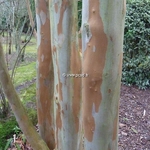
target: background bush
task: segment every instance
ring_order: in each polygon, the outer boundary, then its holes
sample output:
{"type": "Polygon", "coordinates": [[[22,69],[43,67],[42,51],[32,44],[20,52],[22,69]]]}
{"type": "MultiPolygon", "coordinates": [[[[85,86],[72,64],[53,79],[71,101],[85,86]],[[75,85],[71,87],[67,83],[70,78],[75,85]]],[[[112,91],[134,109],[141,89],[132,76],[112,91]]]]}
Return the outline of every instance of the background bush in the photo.
{"type": "Polygon", "coordinates": [[[124,39],[124,52],[123,69],[122,82],[128,85],[137,85],[139,88],[144,89],[148,87],[150,87],[150,8],[150,1],[144,0],[139,0],[133,1],[133,0],[127,2],[127,8],[125,24],[125,29],[124,34],[125,32],[124,39]]]}

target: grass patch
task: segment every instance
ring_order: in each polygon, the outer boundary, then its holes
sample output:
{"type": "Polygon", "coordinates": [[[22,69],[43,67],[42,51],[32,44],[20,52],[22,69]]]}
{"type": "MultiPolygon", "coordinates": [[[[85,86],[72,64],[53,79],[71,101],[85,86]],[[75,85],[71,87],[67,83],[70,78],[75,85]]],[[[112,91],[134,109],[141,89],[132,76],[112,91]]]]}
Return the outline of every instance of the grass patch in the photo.
{"type": "Polygon", "coordinates": [[[30,53],[35,54],[37,51],[37,46],[35,44],[31,44],[26,46],[26,50],[25,53],[30,53]]]}
{"type": "Polygon", "coordinates": [[[27,88],[28,89],[23,90],[20,94],[21,101],[25,104],[29,102],[34,102],[35,104],[35,101],[36,97],[35,99],[36,91],[36,83],[35,83],[31,85],[27,88]]]}
{"type": "Polygon", "coordinates": [[[16,71],[14,79],[15,86],[17,86],[27,81],[29,81],[33,79],[34,77],[35,79],[36,73],[36,62],[33,62],[27,65],[23,66],[17,68],[16,71]]]}
{"type": "MultiPolygon", "coordinates": [[[[33,35],[29,43],[27,44],[25,52],[28,53],[34,53],[35,54],[37,50],[37,43],[36,45],[37,41],[36,39],[33,35]]],[[[7,43],[7,39],[8,40],[6,36],[4,38],[6,39],[3,41],[6,41],[2,43],[4,51],[4,52],[8,51],[9,45],[8,44],[9,40],[7,43]]],[[[15,45],[13,44],[12,46],[11,44],[12,52],[16,52],[15,45]]],[[[23,42],[25,38],[25,34],[24,33],[21,37],[20,43],[22,40],[23,42]]],[[[22,43],[20,45],[22,49],[22,46],[26,43],[22,43]]]]}

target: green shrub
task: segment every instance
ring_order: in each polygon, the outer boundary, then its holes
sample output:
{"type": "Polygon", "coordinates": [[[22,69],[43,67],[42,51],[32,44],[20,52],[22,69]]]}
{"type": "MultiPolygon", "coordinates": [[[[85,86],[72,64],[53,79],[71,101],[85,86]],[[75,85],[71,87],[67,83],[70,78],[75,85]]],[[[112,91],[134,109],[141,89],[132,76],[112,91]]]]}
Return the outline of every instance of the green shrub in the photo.
{"type": "Polygon", "coordinates": [[[124,51],[123,70],[122,79],[123,83],[124,83],[128,85],[137,85],[139,88],[144,89],[148,87],[150,87],[150,12],[149,10],[150,6],[150,2],[146,0],[139,0],[133,1],[133,0],[127,3],[127,9],[126,16],[124,42],[124,51]]]}
{"type": "Polygon", "coordinates": [[[81,26],[81,25],[82,21],[81,23],[82,17],[82,0],[78,0],[78,30],[80,30],[81,26]]]}

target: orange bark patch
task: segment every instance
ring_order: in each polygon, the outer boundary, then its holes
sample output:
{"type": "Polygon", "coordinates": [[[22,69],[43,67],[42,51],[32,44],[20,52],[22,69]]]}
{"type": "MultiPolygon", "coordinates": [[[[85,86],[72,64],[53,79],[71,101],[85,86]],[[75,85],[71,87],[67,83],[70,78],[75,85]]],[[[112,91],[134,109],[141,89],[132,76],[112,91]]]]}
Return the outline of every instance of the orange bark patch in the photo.
{"type": "MultiPolygon", "coordinates": [[[[42,128],[40,134],[41,132],[42,137],[46,142],[50,149],[54,149],[55,146],[53,145],[55,144],[54,140],[54,136],[50,136],[50,138],[46,138],[50,135],[54,135],[54,131],[52,127],[53,127],[54,122],[53,118],[51,114],[53,114],[53,100],[54,86],[53,82],[54,78],[53,71],[52,56],[51,49],[51,45],[49,41],[51,41],[50,36],[50,23],[48,18],[46,15],[46,18],[45,23],[41,25],[41,29],[42,37],[40,44],[38,48],[38,58],[37,58],[39,63],[38,70],[38,76],[37,80],[38,84],[36,84],[40,87],[37,87],[37,96],[38,114],[38,118],[39,124],[42,128]]],[[[37,13],[40,13],[42,10],[47,16],[48,9],[47,5],[48,6],[46,2],[42,0],[40,0],[38,4],[37,11],[37,13]]]]}
{"type": "Polygon", "coordinates": [[[36,12],[39,14],[42,9],[47,15],[48,9],[47,10],[48,6],[47,8],[48,4],[49,6],[48,2],[47,2],[43,0],[39,0],[38,3],[38,7],[36,7],[36,12]],[[45,10],[46,10],[46,11],[45,12],[45,10]]]}
{"type": "Polygon", "coordinates": [[[69,3],[68,0],[63,0],[61,6],[60,13],[60,17],[59,22],[57,28],[58,32],[58,36],[60,33],[61,35],[63,31],[62,30],[62,24],[65,10],[67,9],[69,3]]]}
{"type": "MultiPolygon", "coordinates": [[[[81,78],[73,78],[73,92],[71,93],[73,93],[72,97],[73,95],[73,100],[72,107],[74,119],[75,126],[76,128],[76,132],[80,131],[79,130],[79,117],[80,111],[81,95],[81,78]]],[[[80,74],[81,72],[81,62],[80,58],[79,53],[76,49],[76,43],[72,43],[71,54],[71,70],[73,74],[80,74]]]]}
{"type": "Polygon", "coordinates": [[[59,103],[57,103],[58,109],[57,107],[56,120],[56,125],[58,129],[61,129],[62,127],[61,112],[61,108],[59,103]]]}
{"type": "Polygon", "coordinates": [[[95,128],[95,123],[94,119],[92,115],[92,108],[96,110],[94,111],[98,113],[102,98],[102,96],[100,90],[101,85],[102,83],[102,79],[103,71],[105,64],[105,57],[107,49],[107,46],[108,42],[106,34],[104,32],[103,23],[99,14],[100,12],[99,8],[100,4],[99,5],[99,0],[90,0],[89,3],[89,19],[88,23],[90,28],[91,35],[92,35],[90,40],[87,44],[86,50],[85,51],[83,55],[83,73],[87,73],[89,75],[87,78],[83,78],[83,123],[85,132],[85,136],[88,141],[92,141],[95,128]]]}
{"type": "Polygon", "coordinates": [[[56,89],[59,95],[59,100],[63,100],[62,91],[62,83],[60,81],[59,84],[56,85],[56,89]]]}

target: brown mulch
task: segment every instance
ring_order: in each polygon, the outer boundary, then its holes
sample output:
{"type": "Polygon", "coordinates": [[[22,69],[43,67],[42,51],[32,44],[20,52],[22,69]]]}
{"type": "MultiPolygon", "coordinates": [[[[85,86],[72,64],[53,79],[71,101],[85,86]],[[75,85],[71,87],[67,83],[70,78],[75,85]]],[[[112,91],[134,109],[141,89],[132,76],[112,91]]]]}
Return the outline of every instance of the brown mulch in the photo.
{"type": "Polygon", "coordinates": [[[121,91],[120,105],[119,124],[119,150],[150,150],[150,90],[140,90],[136,87],[130,87],[123,85],[122,84],[121,91]]]}

